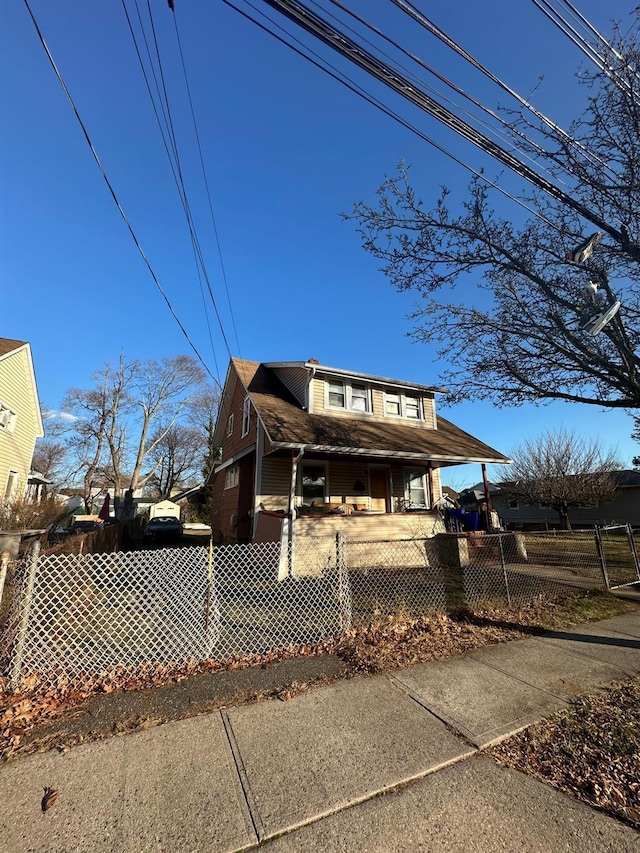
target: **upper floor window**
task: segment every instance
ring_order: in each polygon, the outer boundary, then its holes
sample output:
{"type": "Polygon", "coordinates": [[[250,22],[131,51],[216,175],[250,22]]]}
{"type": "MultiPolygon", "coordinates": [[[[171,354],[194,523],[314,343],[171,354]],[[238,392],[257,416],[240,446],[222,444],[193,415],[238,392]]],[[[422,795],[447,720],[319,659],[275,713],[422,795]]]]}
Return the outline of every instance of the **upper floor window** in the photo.
{"type": "Polygon", "coordinates": [[[243,407],[242,428],[242,438],[248,434],[250,426],[251,402],[249,397],[247,396],[244,401],[243,407]]]}
{"type": "Polygon", "coordinates": [[[355,382],[343,381],[333,381],[326,382],[326,400],[327,408],[335,408],[348,410],[358,412],[368,413],[372,412],[371,395],[369,388],[364,384],[355,382]]]}
{"type": "Polygon", "coordinates": [[[231,436],[233,432],[234,422],[234,416],[235,415],[231,414],[228,419],[227,428],[227,436],[231,436]]]}
{"type": "Polygon", "coordinates": [[[5,430],[13,433],[17,419],[17,413],[4,403],[0,402],[0,430],[5,430]]]}
{"type": "Polygon", "coordinates": [[[401,417],[413,420],[421,420],[423,417],[421,399],[417,396],[397,392],[385,391],[385,415],[393,417],[401,417]]]}

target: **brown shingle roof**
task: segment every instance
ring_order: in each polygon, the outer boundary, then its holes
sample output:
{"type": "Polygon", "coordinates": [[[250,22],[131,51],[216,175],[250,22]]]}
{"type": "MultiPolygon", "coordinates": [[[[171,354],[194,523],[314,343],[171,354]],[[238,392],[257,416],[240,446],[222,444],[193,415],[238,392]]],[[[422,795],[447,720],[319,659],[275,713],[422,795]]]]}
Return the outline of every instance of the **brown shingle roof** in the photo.
{"type": "Polygon", "coordinates": [[[507,457],[438,415],[438,429],[426,429],[389,422],[311,414],[302,409],[298,403],[270,369],[259,363],[232,359],[237,371],[248,392],[273,444],[289,446],[313,446],[337,452],[359,451],[363,453],[382,454],[447,461],[482,461],[502,463],[508,461],[507,457]]]}
{"type": "Polygon", "coordinates": [[[5,355],[25,345],[26,342],[12,339],[0,338],[0,356],[5,355]]]}

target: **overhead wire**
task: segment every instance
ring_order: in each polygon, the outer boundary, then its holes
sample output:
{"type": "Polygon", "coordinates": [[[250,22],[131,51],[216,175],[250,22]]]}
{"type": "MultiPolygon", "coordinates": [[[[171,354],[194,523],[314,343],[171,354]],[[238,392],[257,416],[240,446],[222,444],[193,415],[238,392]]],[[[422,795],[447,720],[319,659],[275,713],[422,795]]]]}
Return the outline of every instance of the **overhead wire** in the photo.
{"type": "Polygon", "coordinates": [[[609,165],[563,129],[503,81],[463,48],[434,23],[424,15],[408,0],[389,0],[397,7],[473,66],[477,70],[512,97],[523,107],[530,112],[549,129],[556,133],[569,145],[573,147],[594,164],[607,170],[615,178],[615,174],[609,165]]]}
{"type": "MultiPolygon", "coordinates": [[[[508,130],[510,135],[503,133],[465,108],[451,100],[445,95],[430,86],[403,65],[395,60],[387,53],[378,49],[380,54],[390,59],[398,69],[402,70],[419,85],[425,85],[435,94],[483,127],[495,137],[516,150],[513,138],[514,135],[521,139],[540,155],[545,157],[549,154],[540,144],[515,127],[501,116],[428,64],[420,57],[408,50],[381,30],[338,0],[328,0],[333,4],[367,28],[439,80],[503,127],[508,130]]],[[[374,44],[333,15],[327,12],[332,19],[346,26],[349,31],[359,36],[366,43],[375,48],[374,44]]],[[[532,162],[536,162],[533,157],[526,152],[519,153],[532,162]]],[[[309,0],[313,5],[325,11],[316,0],[309,0]]],[[[538,167],[551,174],[549,169],[538,163],[538,167]]]]}
{"type": "Polygon", "coordinates": [[[254,24],[310,63],[392,119],[443,154],[454,162],[522,208],[528,213],[542,221],[554,230],[562,231],[556,224],[518,197],[513,195],[498,183],[492,180],[482,171],[477,169],[455,155],[450,151],[361,87],[285,30],[247,0],[245,4],[264,17],[279,29],[319,59],[317,61],[290,43],[229,0],[222,0],[223,3],[254,24]]]}
{"type": "Polygon", "coordinates": [[[609,235],[618,243],[625,242],[623,234],[594,211],[573,197],[465,122],[421,90],[411,84],[395,71],[341,31],[337,30],[303,4],[293,0],[262,0],[349,60],[412,103],[510,169],[531,184],[571,209],[609,235]]]}
{"type": "Polygon", "coordinates": [[[79,124],[86,142],[112,198],[146,267],[158,291],[164,299],[166,305],[192,350],[208,375],[219,385],[219,381],[213,374],[195,345],[172,305],[143,249],[110,181],[78,109],[47,44],[28,0],[23,0],[41,45],[58,80],[79,124]]]}
{"type": "MultiPolygon", "coordinates": [[[[166,130],[163,126],[147,72],[140,50],[135,32],[125,1],[121,0],[122,5],[143,77],[170,167],[175,185],[183,207],[185,206],[185,201],[176,171],[176,167],[169,147],[172,143],[171,138],[167,142],[168,127],[162,101],[160,105],[165,119],[166,130]]],[[[213,358],[216,371],[219,378],[219,370],[205,295],[202,277],[196,251],[192,240],[192,247],[201,296],[203,304],[203,309],[213,358]]],[[[136,8],[144,42],[147,48],[147,53],[156,85],[159,100],[161,101],[159,88],[145,33],[137,4],[136,8]]]]}
{"type": "Polygon", "coordinates": [[[175,10],[172,6],[175,34],[183,73],[194,130],[209,209],[220,264],[221,272],[225,288],[236,345],[240,355],[240,347],[228,282],[219,235],[211,197],[209,185],[195,113],[187,71],[175,10]]]}
{"type": "Polygon", "coordinates": [[[192,214],[182,169],[177,140],[174,127],[162,63],[150,2],[147,0],[147,6],[162,86],[162,93],[164,98],[169,134],[173,142],[172,146],[174,151],[177,177],[181,190],[180,194],[183,201],[183,207],[192,243],[206,283],[208,292],[228,355],[231,356],[231,350],[222,319],[213,291],[206,264],[198,236],[194,219],[192,214]]]}

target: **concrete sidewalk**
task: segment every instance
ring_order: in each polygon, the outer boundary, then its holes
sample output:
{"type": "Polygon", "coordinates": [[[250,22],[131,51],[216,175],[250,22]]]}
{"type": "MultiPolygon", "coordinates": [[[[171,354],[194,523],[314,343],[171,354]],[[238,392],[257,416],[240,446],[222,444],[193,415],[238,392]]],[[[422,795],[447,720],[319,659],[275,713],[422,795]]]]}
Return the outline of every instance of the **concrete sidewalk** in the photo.
{"type": "Polygon", "coordinates": [[[640,842],[638,833],[524,775],[498,766],[477,750],[564,706],[577,694],[640,671],[640,613],[634,612],[598,623],[486,648],[463,656],[408,668],[391,676],[361,677],[312,690],[287,701],[266,701],[167,724],[151,730],[76,747],[64,755],[53,752],[17,759],[0,768],[0,849],[10,851],[230,851],[247,849],[267,840],[274,851],[517,850],[638,851],[640,842]],[[59,801],[43,815],[39,807],[44,785],[59,789],[59,801]]]}

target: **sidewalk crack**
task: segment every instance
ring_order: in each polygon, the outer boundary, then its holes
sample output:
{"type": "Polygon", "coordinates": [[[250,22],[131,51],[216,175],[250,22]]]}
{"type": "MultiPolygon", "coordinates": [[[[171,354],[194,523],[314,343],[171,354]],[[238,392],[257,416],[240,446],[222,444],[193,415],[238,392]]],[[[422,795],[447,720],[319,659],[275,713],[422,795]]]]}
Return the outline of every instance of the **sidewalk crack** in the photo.
{"type": "Polygon", "coordinates": [[[250,786],[247,773],[242,758],[239,746],[236,739],[227,711],[223,710],[221,713],[221,717],[231,752],[235,765],[240,785],[254,833],[259,843],[263,841],[266,836],[266,831],[259,813],[256,801],[250,786]]]}

